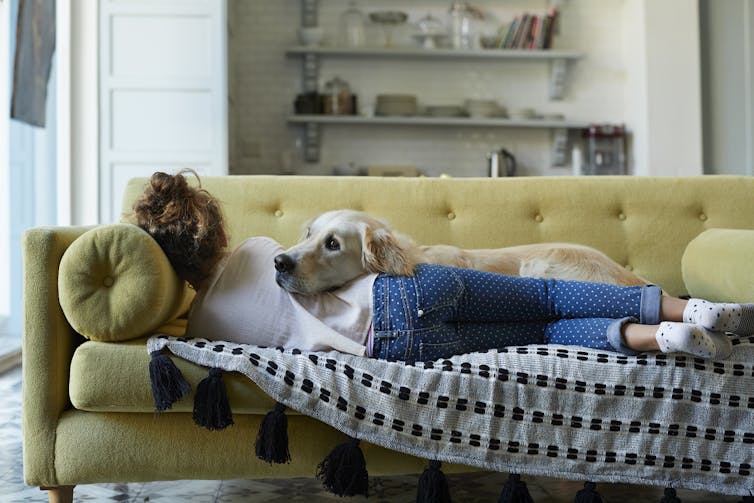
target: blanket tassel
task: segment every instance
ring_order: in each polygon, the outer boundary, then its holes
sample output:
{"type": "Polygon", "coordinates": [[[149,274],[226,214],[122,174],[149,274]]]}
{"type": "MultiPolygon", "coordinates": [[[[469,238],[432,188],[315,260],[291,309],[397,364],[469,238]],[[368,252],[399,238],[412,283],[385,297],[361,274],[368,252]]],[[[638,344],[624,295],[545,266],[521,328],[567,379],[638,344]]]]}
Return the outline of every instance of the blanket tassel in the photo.
{"type": "Polygon", "coordinates": [[[182,375],[180,371],[170,357],[162,353],[160,349],[151,353],[151,359],[149,365],[150,378],[154,402],[157,412],[163,412],[172,407],[173,403],[184,396],[190,391],[191,387],[182,375]]]}
{"type": "Polygon", "coordinates": [[[509,474],[508,479],[503,489],[499,498],[498,503],[533,503],[533,499],[528,490],[526,483],[520,480],[520,475],[516,474],[509,474]]]}
{"type": "Polygon", "coordinates": [[[682,503],[680,499],[677,496],[675,489],[669,487],[665,488],[663,497],[660,501],[660,503],[682,503]]]}
{"type": "Polygon", "coordinates": [[[592,482],[586,482],[583,489],[577,492],[574,503],[602,503],[601,495],[597,492],[596,488],[596,484],[592,482]]]}
{"type": "Polygon", "coordinates": [[[193,413],[193,419],[195,423],[210,430],[221,430],[233,424],[234,424],[225,386],[222,377],[222,370],[218,368],[210,368],[209,375],[198,384],[196,389],[193,413]]]}
{"type": "Polygon", "coordinates": [[[316,475],[322,482],[324,487],[338,496],[353,496],[362,493],[366,498],[368,494],[368,475],[364,456],[359,446],[359,440],[351,437],[348,441],[335,447],[318,465],[316,475]]]}
{"type": "Polygon", "coordinates": [[[421,475],[419,479],[416,500],[417,503],[451,503],[451,499],[446,477],[441,469],[441,462],[437,460],[431,460],[428,466],[421,475]]]}
{"type": "Polygon", "coordinates": [[[255,448],[257,457],[262,460],[271,463],[282,464],[290,462],[291,458],[288,445],[287,420],[285,413],[285,405],[278,401],[272,411],[268,412],[261,423],[256,440],[255,448]]]}

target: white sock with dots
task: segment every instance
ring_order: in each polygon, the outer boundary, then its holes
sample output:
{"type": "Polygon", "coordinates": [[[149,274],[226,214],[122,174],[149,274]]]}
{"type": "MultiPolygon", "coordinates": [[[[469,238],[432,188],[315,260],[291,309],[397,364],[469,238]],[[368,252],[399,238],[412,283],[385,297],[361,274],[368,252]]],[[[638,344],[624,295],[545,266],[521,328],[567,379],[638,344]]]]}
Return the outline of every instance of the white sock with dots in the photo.
{"type": "Polygon", "coordinates": [[[683,312],[683,321],[689,323],[696,323],[710,330],[718,332],[728,332],[738,335],[754,335],[754,304],[714,303],[701,299],[691,298],[683,312]]]}
{"type": "Polygon", "coordinates": [[[666,353],[680,352],[706,359],[725,359],[732,353],[732,344],[730,339],[723,334],[713,332],[699,325],[679,322],[662,322],[657,330],[656,337],[661,352],[666,353]]]}

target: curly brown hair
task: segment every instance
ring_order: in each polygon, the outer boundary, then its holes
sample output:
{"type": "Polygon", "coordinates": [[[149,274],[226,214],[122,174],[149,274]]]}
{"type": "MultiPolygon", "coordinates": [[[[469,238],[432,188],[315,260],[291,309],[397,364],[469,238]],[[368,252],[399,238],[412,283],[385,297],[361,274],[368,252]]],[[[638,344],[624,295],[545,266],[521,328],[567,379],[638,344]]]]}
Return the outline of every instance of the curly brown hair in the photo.
{"type": "Polygon", "coordinates": [[[202,187],[198,174],[188,168],[174,175],[156,171],[150,178],[149,185],[132,207],[137,224],[152,236],[161,247],[170,261],[179,277],[185,280],[196,290],[200,288],[224,253],[227,242],[223,213],[219,201],[202,187]],[[190,185],[184,174],[189,173],[197,178],[197,187],[190,185]]]}

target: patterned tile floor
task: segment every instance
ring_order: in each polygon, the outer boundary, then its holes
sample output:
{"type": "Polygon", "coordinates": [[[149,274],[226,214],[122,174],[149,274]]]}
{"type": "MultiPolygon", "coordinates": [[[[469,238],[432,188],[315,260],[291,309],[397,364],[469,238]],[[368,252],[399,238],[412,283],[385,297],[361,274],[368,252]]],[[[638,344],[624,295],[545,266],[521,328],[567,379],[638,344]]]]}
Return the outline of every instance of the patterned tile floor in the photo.
{"type": "MultiPolygon", "coordinates": [[[[370,497],[340,498],[323,491],[317,479],[196,481],[176,481],[129,484],[98,484],[77,486],[73,495],[76,502],[96,502],[165,503],[174,502],[213,503],[251,502],[280,503],[302,502],[313,503],[342,501],[355,503],[412,502],[416,497],[416,475],[387,478],[371,477],[370,497]]],[[[21,373],[19,367],[0,375],[0,397],[4,398],[0,406],[0,503],[31,502],[47,502],[46,494],[37,488],[27,487],[23,484],[21,441],[21,373]]],[[[476,472],[467,474],[450,474],[448,478],[452,499],[457,503],[495,503],[507,476],[499,473],[476,472]]],[[[571,503],[577,491],[583,487],[582,483],[535,477],[525,477],[535,503],[571,503]]],[[[598,488],[605,503],[659,503],[663,493],[663,489],[619,484],[599,484],[598,488]]],[[[740,497],[720,496],[708,493],[679,490],[678,495],[683,503],[734,503],[740,501],[740,497]]]]}

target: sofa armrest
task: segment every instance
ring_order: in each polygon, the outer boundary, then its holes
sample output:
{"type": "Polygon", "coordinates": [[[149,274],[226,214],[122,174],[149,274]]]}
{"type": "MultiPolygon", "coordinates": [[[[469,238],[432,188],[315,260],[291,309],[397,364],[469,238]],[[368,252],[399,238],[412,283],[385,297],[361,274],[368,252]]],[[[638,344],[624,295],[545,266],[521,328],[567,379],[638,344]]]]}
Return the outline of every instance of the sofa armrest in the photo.
{"type": "Polygon", "coordinates": [[[687,245],[682,258],[682,275],[687,290],[690,296],[718,302],[732,302],[749,303],[754,302],[754,243],[754,230],[728,229],[708,229],[700,234],[687,245]]]}
{"type": "Polygon", "coordinates": [[[40,486],[57,486],[57,482],[54,463],[56,430],[59,416],[69,406],[68,391],[68,381],[70,362],[79,337],[68,324],[58,301],[58,273],[61,257],[70,244],[79,236],[92,227],[41,227],[28,230],[22,240],[24,271],[22,361],[23,374],[22,413],[24,476],[26,484],[40,486]]]}

